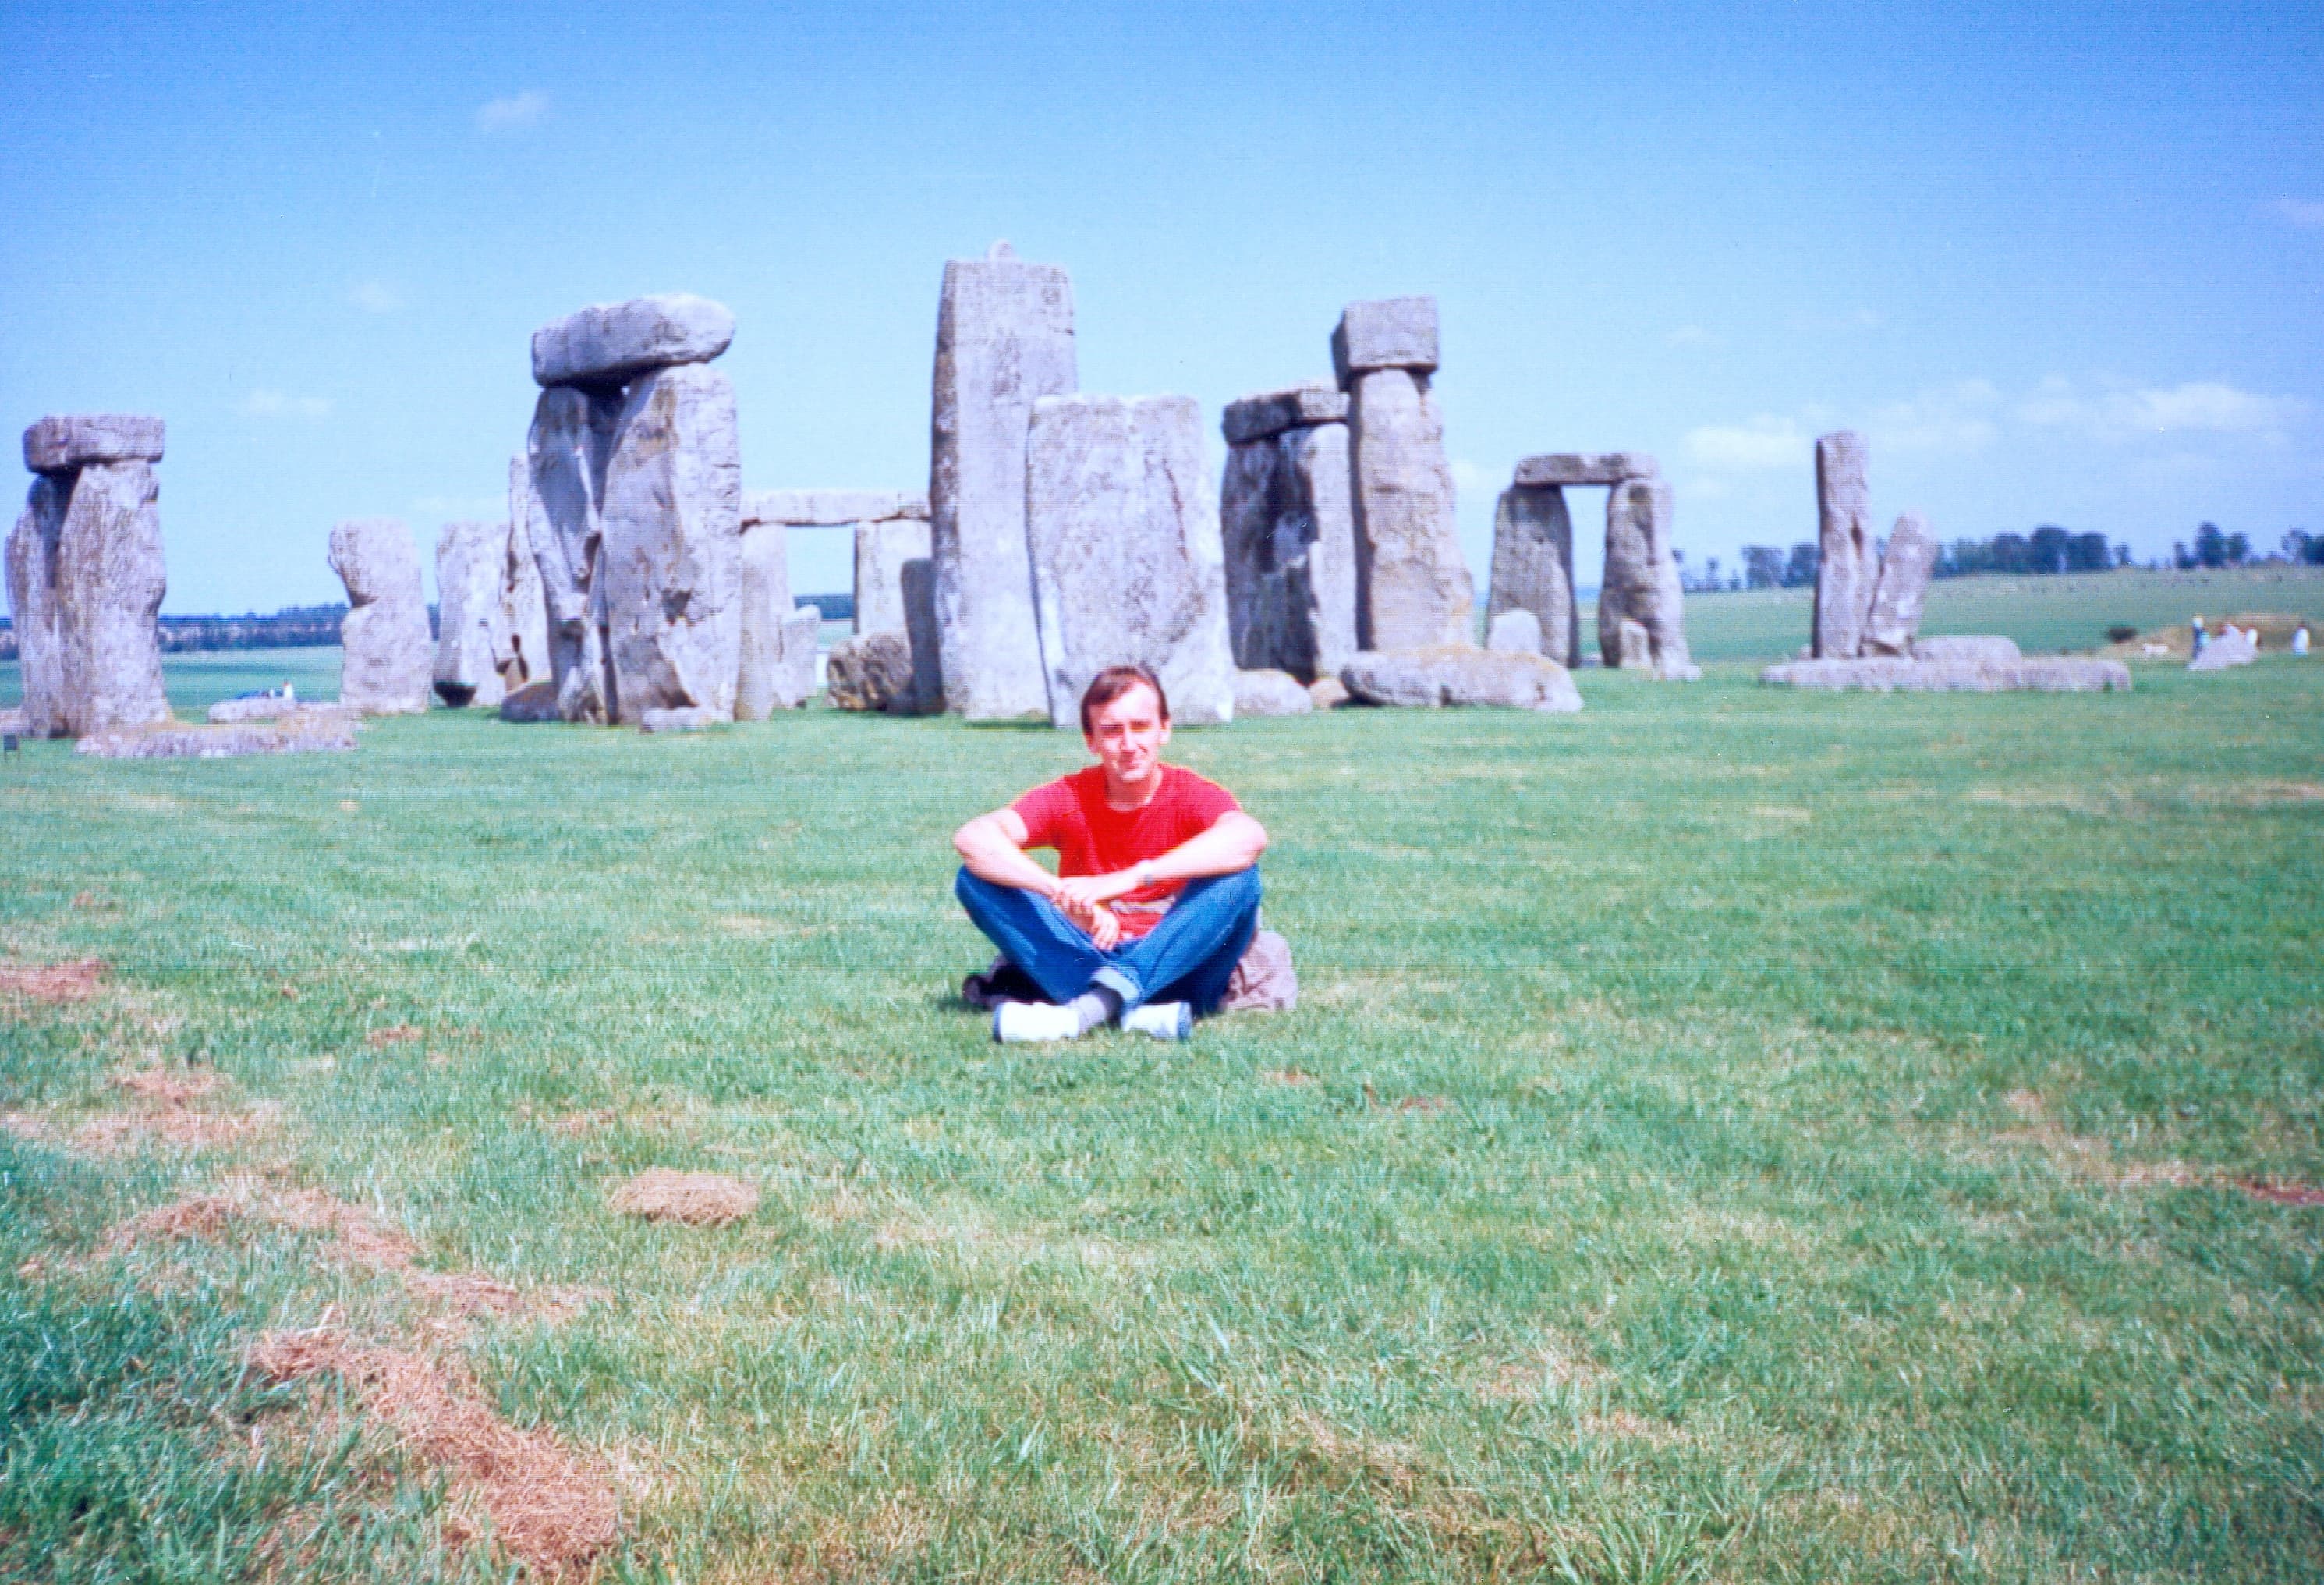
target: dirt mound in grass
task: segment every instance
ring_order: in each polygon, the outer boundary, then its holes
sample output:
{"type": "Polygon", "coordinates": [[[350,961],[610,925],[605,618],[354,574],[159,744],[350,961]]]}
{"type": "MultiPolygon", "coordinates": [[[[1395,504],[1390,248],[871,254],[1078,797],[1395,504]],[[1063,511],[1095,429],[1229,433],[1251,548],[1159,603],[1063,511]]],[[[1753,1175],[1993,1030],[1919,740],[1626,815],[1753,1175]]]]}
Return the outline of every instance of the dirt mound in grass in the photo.
{"type": "Polygon", "coordinates": [[[498,1416],[466,1376],[415,1351],[359,1343],[335,1331],[269,1332],[252,1348],[252,1365],[274,1381],[288,1382],[326,1374],[336,1376],[361,1396],[367,1408],[392,1425],[413,1453],[449,1472],[455,1497],[469,1497],[482,1505],[500,1545],[533,1570],[558,1576],[576,1573],[615,1539],[620,1532],[619,1503],[606,1469],[573,1452],[548,1432],[519,1430],[498,1416]]]}
{"type": "Polygon", "coordinates": [[[642,1173],[615,1189],[609,1201],[616,1212],[652,1221],[673,1221],[691,1226],[721,1226],[746,1218],[754,1212],[761,1198],[757,1187],[744,1181],[714,1173],[687,1173],[656,1167],[642,1173]]]}
{"type": "Polygon", "coordinates": [[[214,1092],[225,1083],[224,1076],[214,1070],[158,1065],[147,1069],[116,1072],[110,1080],[115,1087],[143,1098],[179,1106],[214,1092]]]}
{"type": "Polygon", "coordinates": [[[2267,1203],[2295,1207],[2324,1206],[2324,1187],[2300,1183],[2253,1179],[2244,1181],[2237,1185],[2247,1194],[2267,1203]]]}
{"type": "Polygon", "coordinates": [[[56,1004],[81,1002],[91,999],[102,986],[108,966],[103,959],[88,959],[45,964],[0,964],[0,1007],[30,1003],[56,1004]]]}

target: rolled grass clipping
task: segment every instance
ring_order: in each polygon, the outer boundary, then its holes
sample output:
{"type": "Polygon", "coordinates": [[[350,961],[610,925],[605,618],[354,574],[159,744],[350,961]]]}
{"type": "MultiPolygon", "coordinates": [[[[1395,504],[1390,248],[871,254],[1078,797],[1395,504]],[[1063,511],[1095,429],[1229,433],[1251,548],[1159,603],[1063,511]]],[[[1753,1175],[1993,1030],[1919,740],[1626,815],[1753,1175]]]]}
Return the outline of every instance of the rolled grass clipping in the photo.
{"type": "Polygon", "coordinates": [[[500,1544],[530,1568],[554,1576],[576,1572],[620,1534],[619,1503],[606,1471],[570,1451],[547,1432],[520,1430],[499,1417],[466,1378],[420,1352],[356,1342],[340,1332],[327,1330],[269,1332],[253,1347],[252,1366],[275,1381],[287,1382],[323,1374],[336,1375],[360,1396],[370,1411],[389,1423],[414,1455],[450,1471],[455,1497],[470,1496],[482,1505],[500,1544]]]}
{"type": "Polygon", "coordinates": [[[695,1227],[718,1227],[745,1219],[756,1211],[761,1194],[754,1185],[735,1178],[710,1173],[684,1173],[656,1167],[638,1175],[612,1192],[610,1205],[618,1212],[656,1221],[674,1221],[695,1227]]]}

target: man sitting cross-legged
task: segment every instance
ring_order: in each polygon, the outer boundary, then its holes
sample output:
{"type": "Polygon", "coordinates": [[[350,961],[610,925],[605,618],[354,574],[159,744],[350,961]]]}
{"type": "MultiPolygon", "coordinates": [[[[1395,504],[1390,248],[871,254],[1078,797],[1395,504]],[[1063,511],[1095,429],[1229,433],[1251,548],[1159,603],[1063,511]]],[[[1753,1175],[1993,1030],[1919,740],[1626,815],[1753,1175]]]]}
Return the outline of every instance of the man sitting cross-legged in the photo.
{"type": "Polygon", "coordinates": [[[1008,806],[967,821],[953,839],[964,862],[954,891],[972,919],[1048,1000],[1001,1000],[994,1009],[992,1037],[1001,1041],[1072,1039],[1108,1021],[1169,1039],[1185,1038],[1194,1016],[1214,1010],[1256,930],[1261,890],[1256,865],[1268,834],[1223,788],[1159,757],[1171,734],[1167,699],[1153,671],[1139,665],[1110,668],[1094,677],[1080,704],[1084,742],[1099,764],[1033,789],[1008,806]],[[1027,854],[1040,846],[1056,850],[1059,871],[1054,876],[1027,854]]]}

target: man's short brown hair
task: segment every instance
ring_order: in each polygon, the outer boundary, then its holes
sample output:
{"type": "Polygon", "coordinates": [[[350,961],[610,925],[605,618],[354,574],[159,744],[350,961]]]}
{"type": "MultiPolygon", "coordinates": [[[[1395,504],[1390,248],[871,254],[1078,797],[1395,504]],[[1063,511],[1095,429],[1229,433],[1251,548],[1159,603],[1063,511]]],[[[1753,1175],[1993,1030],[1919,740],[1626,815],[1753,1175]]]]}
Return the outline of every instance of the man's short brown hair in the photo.
{"type": "Polygon", "coordinates": [[[1141,662],[1109,667],[1100,671],[1087,686],[1080,704],[1080,719],[1084,737],[1092,734],[1094,714],[1137,686],[1143,685],[1152,689],[1157,697],[1161,723],[1167,724],[1171,717],[1166,692],[1153,669],[1141,662]]]}

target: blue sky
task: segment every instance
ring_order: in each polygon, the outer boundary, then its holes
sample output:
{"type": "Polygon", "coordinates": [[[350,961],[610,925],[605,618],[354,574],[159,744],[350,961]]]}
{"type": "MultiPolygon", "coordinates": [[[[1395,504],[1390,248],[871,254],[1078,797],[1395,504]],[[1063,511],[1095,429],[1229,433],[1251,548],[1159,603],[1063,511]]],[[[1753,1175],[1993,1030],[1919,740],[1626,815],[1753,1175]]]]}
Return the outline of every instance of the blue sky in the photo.
{"type": "MultiPolygon", "coordinates": [[[[161,502],[175,613],[338,599],[323,556],[336,519],[403,516],[429,551],[446,518],[502,514],[506,465],[530,419],[529,333],[582,303],[683,289],[733,306],[745,486],[925,484],[931,346],[941,263],[1002,238],[1074,273],[1084,388],[1229,398],[1328,372],[1327,334],[1347,299],[1431,291],[1443,314],[1442,396],[1470,558],[1482,569],[1494,497],[1518,456],[1546,449],[1649,449],[1676,484],[1676,539],[1692,559],[1812,536],[1812,437],[1843,425],[1869,431],[1875,511],[1924,511],[1945,539],[2057,522],[2158,553],[2208,518],[2271,548],[2292,525],[2324,532],[2324,16],[2319,5],[1543,6],[595,6],[63,5],[17,0],[0,12],[0,425],[75,410],[158,411],[171,423],[161,502]]],[[[833,535],[794,539],[795,587],[844,588],[845,549],[833,535]]],[[[1576,511],[1583,581],[1598,565],[1595,493],[1576,511]]]]}

